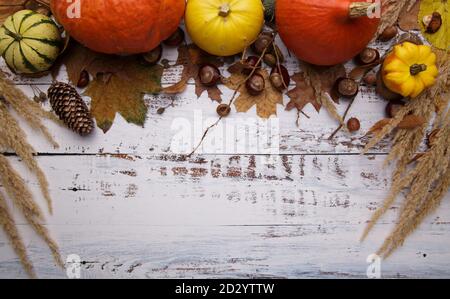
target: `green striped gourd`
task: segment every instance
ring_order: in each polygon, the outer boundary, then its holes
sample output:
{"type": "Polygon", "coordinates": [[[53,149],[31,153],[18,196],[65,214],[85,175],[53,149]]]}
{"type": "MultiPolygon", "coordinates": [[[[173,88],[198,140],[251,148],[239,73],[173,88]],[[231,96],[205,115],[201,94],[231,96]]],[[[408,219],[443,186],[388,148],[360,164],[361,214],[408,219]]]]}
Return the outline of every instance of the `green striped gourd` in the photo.
{"type": "Polygon", "coordinates": [[[0,28],[0,55],[3,57],[10,68],[17,73],[24,74],[32,74],[42,72],[48,70],[52,65],[58,56],[60,52],[62,41],[58,27],[49,17],[30,10],[22,10],[10,16],[6,20],[0,28]]]}

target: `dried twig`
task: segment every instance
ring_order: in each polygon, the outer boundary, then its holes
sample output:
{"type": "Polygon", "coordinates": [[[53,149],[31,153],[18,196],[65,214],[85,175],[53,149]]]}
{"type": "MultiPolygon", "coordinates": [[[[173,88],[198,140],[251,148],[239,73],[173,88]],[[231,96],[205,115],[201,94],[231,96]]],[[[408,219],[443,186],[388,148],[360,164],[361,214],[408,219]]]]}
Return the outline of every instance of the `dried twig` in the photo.
{"type": "MultiPolygon", "coordinates": [[[[344,122],[350,110],[356,99],[356,96],[354,96],[351,100],[347,107],[345,112],[343,116],[343,117],[344,122]]],[[[340,124],[338,128],[334,131],[328,139],[331,140],[332,140],[343,127],[343,124],[340,124]]]]}
{"type": "MultiPolygon", "coordinates": [[[[249,75],[238,84],[231,98],[227,104],[231,107],[240,89],[255,73],[263,59],[264,55],[266,54],[268,50],[274,43],[277,33],[275,30],[273,33],[272,31],[272,38],[270,42],[268,44],[263,50],[256,63],[255,66],[253,66],[249,75]]],[[[223,118],[224,117],[220,116],[215,123],[214,123],[206,129],[199,143],[187,157],[190,157],[195,154],[195,153],[200,147],[203,143],[210,130],[211,130],[218,125],[223,118]]],[[[247,50],[245,48],[244,52],[245,54],[247,50]]],[[[244,56],[242,56],[242,61],[244,58],[244,56]]]]}

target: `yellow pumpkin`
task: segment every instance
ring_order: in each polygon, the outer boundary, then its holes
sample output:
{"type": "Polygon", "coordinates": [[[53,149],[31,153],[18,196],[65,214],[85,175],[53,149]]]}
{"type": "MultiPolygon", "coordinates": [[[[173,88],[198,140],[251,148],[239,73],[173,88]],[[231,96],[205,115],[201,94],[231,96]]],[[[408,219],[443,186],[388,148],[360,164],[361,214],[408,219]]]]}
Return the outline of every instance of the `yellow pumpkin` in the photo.
{"type": "Polygon", "coordinates": [[[219,56],[229,56],[237,54],[241,52],[248,46],[254,42],[261,31],[264,23],[264,7],[261,0],[188,0],[186,9],[185,22],[187,30],[193,41],[198,47],[211,54],[219,56]]]}
{"type": "Polygon", "coordinates": [[[419,95],[426,89],[434,85],[439,72],[436,63],[436,56],[432,51],[431,46],[421,45],[417,45],[410,42],[405,42],[395,46],[392,52],[389,53],[385,59],[382,68],[382,78],[384,83],[388,89],[405,97],[415,98],[419,95]]]}
{"type": "Polygon", "coordinates": [[[0,28],[0,55],[3,56],[9,67],[18,73],[27,74],[38,73],[49,69],[59,55],[62,42],[60,33],[58,27],[49,17],[30,10],[21,10],[8,17],[0,28]]]}

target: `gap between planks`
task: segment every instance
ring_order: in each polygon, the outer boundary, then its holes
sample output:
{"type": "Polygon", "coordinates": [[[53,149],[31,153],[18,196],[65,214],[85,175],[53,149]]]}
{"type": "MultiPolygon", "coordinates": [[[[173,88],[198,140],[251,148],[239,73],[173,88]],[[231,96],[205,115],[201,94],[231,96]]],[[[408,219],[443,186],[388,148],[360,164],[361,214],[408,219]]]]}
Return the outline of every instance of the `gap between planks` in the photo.
{"type": "MultiPolygon", "coordinates": [[[[213,153],[204,153],[195,155],[190,158],[201,157],[217,157],[240,156],[268,157],[286,157],[293,156],[291,157],[302,156],[360,156],[364,157],[379,156],[386,156],[390,154],[388,153],[370,152],[366,154],[354,153],[313,153],[279,154],[265,154],[243,153],[221,153],[217,154],[213,153]]],[[[41,157],[49,157],[72,156],[103,157],[107,156],[114,157],[124,156],[129,157],[144,157],[149,158],[153,157],[170,156],[179,157],[181,158],[186,157],[186,161],[190,159],[185,155],[175,154],[170,153],[162,154],[137,154],[133,153],[121,152],[120,154],[116,153],[70,153],[72,152],[64,153],[43,153],[39,152],[34,156],[41,157]]],[[[1,154],[8,157],[18,157],[17,153],[9,152],[2,152],[1,154]]],[[[420,152],[416,154],[420,154],[420,152]]]]}

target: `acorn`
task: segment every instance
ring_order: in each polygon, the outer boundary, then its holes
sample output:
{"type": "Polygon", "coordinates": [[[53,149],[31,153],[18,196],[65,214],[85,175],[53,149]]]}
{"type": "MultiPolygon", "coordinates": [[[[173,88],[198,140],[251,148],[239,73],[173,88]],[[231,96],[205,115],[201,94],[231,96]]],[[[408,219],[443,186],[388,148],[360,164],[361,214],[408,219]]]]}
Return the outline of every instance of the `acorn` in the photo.
{"type": "Polygon", "coordinates": [[[360,122],[357,118],[350,118],[347,123],[347,127],[350,132],[354,132],[359,131],[361,127],[360,122]]]}
{"type": "Polygon", "coordinates": [[[399,100],[393,100],[395,101],[390,101],[387,105],[385,109],[386,114],[388,118],[394,118],[398,112],[405,104],[405,103],[399,100]]]}
{"type": "Polygon", "coordinates": [[[336,85],[336,89],[338,93],[341,97],[347,98],[351,98],[356,96],[358,94],[359,90],[359,85],[355,80],[348,78],[341,78],[337,80],[336,85]]]}
{"type": "Polygon", "coordinates": [[[209,64],[203,64],[199,69],[198,76],[200,81],[204,86],[211,87],[216,85],[221,79],[221,75],[220,71],[215,65],[209,64]]]}
{"type": "Polygon", "coordinates": [[[268,52],[276,57],[278,57],[279,63],[284,63],[285,59],[285,58],[281,50],[278,46],[278,45],[273,46],[275,47],[271,47],[271,50],[268,52]]]}
{"type": "Polygon", "coordinates": [[[261,94],[264,91],[265,87],[265,80],[263,76],[261,74],[255,73],[246,81],[246,86],[245,84],[248,93],[253,96],[257,96],[261,94]]]}
{"type": "Polygon", "coordinates": [[[80,74],[79,79],[77,83],[77,87],[79,88],[83,88],[87,87],[90,81],[89,73],[85,70],[83,70],[80,74]]]}
{"type": "Polygon", "coordinates": [[[371,48],[365,48],[356,58],[356,63],[360,64],[361,65],[367,65],[375,63],[380,60],[380,54],[378,50],[371,48]]]}
{"type": "Polygon", "coordinates": [[[432,15],[428,15],[423,18],[423,22],[426,28],[426,33],[433,34],[437,32],[441,28],[442,24],[442,17],[440,13],[438,12],[433,12],[433,14],[432,15]]]}
{"type": "Polygon", "coordinates": [[[255,56],[249,56],[244,62],[244,68],[242,72],[242,73],[246,75],[250,75],[250,74],[255,67],[258,68],[262,67],[261,66],[261,62],[259,57],[255,56]]]}
{"type": "Polygon", "coordinates": [[[275,65],[272,69],[270,76],[270,80],[273,87],[281,92],[289,87],[290,82],[290,78],[289,73],[285,66],[281,65],[279,67],[275,65]]]}
{"type": "Polygon", "coordinates": [[[180,28],[176,28],[178,29],[167,39],[163,42],[164,44],[165,45],[171,47],[176,47],[182,44],[185,39],[185,35],[184,31],[180,28]]]}
{"type": "Polygon", "coordinates": [[[368,86],[376,86],[377,80],[377,76],[375,72],[369,72],[363,79],[364,83],[368,86]]]}
{"type": "Polygon", "coordinates": [[[397,26],[389,26],[380,34],[379,39],[379,40],[383,42],[387,42],[393,39],[398,34],[398,30],[397,26]]]}
{"type": "Polygon", "coordinates": [[[273,42],[273,38],[271,34],[266,32],[267,33],[262,33],[258,38],[252,45],[252,50],[256,53],[254,54],[261,55],[264,51],[265,49],[269,49],[270,46],[271,48],[271,43],[273,42]]]}
{"type": "Polygon", "coordinates": [[[268,66],[272,67],[276,66],[277,62],[277,60],[274,54],[268,53],[264,55],[263,60],[268,66]]]}
{"type": "Polygon", "coordinates": [[[217,110],[216,111],[219,116],[223,117],[227,117],[231,112],[231,107],[227,104],[220,104],[217,108],[217,110]]]}
{"type": "Polygon", "coordinates": [[[159,46],[152,50],[146,53],[141,56],[145,62],[146,63],[150,65],[156,65],[160,60],[162,56],[163,50],[162,46],[160,44],[159,46]]]}

